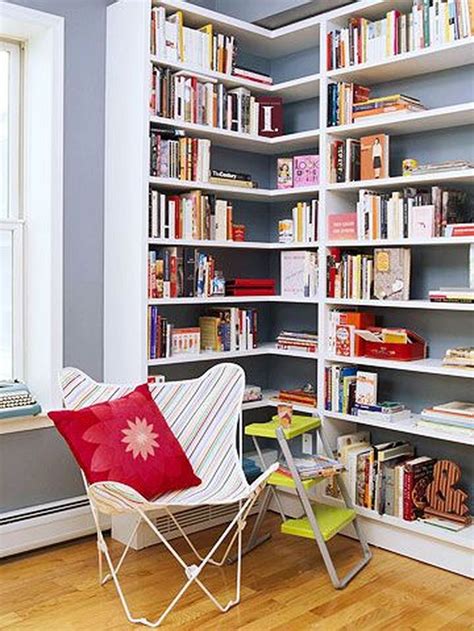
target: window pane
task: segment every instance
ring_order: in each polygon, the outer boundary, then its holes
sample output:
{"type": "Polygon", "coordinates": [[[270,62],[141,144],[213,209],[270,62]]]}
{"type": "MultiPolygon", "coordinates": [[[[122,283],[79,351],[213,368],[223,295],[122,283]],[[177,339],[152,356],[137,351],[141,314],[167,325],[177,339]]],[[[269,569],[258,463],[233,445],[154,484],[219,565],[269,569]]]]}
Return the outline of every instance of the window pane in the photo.
{"type": "Polygon", "coordinates": [[[5,379],[11,379],[13,376],[13,235],[11,231],[0,231],[0,380],[5,379]]]}
{"type": "Polygon", "coordinates": [[[9,122],[9,73],[10,53],[4,50],[0,50],[0,218],[6,218],[9,213],[9,122]]]}

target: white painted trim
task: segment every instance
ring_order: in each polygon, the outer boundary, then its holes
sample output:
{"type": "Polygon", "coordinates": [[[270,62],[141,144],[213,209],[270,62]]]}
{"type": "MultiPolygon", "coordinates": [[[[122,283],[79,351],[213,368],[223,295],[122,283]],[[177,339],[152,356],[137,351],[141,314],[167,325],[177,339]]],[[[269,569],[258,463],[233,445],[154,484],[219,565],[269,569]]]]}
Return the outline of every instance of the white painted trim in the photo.
{"type": "Polygon", "coordinates": [[[24,69],[24,179],[25,253],[25,364],[24,377],[45,409],[58,406],[60,402],[57,377],[63,363],[63,106],[64,50],[64,18],[0,1],[0,33],[4,36],[25,42],[24,69]]]}
{"type": "MultiPolygon", "coordinates": [[[[63,511],[37,517],[26,518],[13,523],[1,526],[0,549],[0,558],[2,558],[27,551],[93,534],[96,530],[91,511],[90,504],[63,511]]],[[[56,506],[76,500],[84,499],[84,496],[32,507],[27,510],[31,513],[35,511],[56,506]]],[[[102,516],[101,523],[103,530],[109,529],[111,524],[110,519],[106,516],[102,516]]],[[[2,518],[13,515],[26,513],[25,509],[2,514],[2,518]]]]}

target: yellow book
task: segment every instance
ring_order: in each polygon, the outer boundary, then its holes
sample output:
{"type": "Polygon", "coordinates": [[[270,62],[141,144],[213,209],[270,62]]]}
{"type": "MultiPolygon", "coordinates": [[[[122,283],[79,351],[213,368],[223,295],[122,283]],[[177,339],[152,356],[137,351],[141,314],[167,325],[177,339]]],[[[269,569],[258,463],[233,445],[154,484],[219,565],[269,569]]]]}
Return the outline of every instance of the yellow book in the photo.
{"type": "Polygon", "coordinates": [[[219,317],[207,316],[203,316],[199,318],[200,338],[201,350],[206,351],[220,351],[221,349],[219,340],[218,329],[220,321],[219,317]]]}
{"type": "Polygon", "coordinates": [[[213,46],[213,28],[212,24],[207,24],[199,29],[199,31],[207,35],[208,43],[208,54],[207,65],[208,69],[212,70],[213,46]]]}
{"type": "Polygon", "coordinates": [[[297,206],[297,241],[302,243],[303,239],[303,203],[298,201],[297,206]]]}
{"type": "Polygon", "coordinates": [[[382,329],[382,339],[384,343],[407,344],[408,342],[408,336],[406,330],[400,329],[382,329]]]}

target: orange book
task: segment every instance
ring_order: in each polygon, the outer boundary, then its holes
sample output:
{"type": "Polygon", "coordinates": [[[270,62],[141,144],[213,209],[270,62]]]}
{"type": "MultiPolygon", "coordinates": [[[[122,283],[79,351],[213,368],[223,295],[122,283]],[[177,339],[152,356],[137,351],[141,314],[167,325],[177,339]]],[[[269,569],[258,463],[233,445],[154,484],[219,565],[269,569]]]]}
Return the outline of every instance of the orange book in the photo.
{"type": "Polygon", "coordinates": [[[365,136],[361,138],[361,180],[379,179],[388,177],[389,147],[389,136],[385,134],[376,134],[369,136],[365,136]]]}

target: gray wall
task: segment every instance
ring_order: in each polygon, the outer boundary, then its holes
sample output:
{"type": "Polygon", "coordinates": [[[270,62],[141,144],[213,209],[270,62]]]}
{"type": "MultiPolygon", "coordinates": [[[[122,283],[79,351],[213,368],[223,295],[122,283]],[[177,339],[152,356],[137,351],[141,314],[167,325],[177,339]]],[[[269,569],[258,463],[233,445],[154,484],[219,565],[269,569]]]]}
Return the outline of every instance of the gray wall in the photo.
{"type": "MultiPolygon", "coordinates": [[[[64,360],[66,365],[75,365],[97,378],[102,377],[103,357],[103,221],[105,54],[106,0],[15,0],[15,4],[63,16],[65,20],[64,169],[64,360]]],[[[55,430],[46,429],[2,436],[0,442],[0,510],[6,510],[75,495],[83,492],[77,468],[55,430]]]]}

